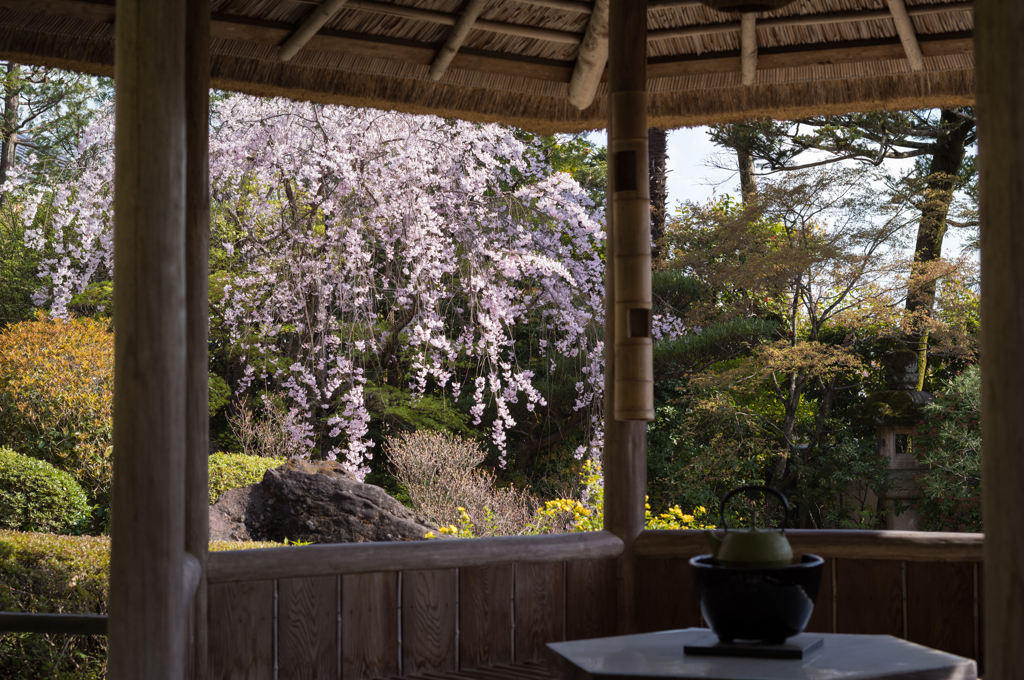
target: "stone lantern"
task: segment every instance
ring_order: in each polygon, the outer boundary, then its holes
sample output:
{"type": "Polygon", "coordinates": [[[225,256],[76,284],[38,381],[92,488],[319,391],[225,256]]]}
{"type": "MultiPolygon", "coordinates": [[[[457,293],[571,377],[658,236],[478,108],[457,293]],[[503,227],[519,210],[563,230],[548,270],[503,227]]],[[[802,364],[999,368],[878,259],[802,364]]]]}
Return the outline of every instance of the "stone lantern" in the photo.
{"type": "Polygon", "coordinates": [[[906,509],[896,515],[896,503],[906,507],[919,498],[915,481],[919,475],[926,473],[928,467],[921,464],[913,453],[912,444],[917,422],[922,418],[921,407],[933,400],[931,393],[916,390],[918,363],[917,354],[909,350],[897,350],[884,357],[888,389],[869,395],[866,406],[867,414],[877,428],[879,452],[887,462],[886,489],[877,492],[879,511],[885,511],[887,529],[896,530],[916,530],[919,515],[915,510],[906,509]]]}

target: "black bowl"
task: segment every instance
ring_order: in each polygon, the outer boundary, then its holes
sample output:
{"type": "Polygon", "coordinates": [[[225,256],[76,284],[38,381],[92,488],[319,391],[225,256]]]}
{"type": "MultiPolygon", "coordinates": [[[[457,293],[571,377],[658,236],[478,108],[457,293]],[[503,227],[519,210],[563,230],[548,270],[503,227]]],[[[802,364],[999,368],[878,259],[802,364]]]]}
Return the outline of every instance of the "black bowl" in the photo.
{"type": "Polygon", "coordinates": [[[696,556],[690,560],[691,570],[702,613],[706,621],[722,641],[753,640],[780,645],[788,637],[801,633],[809,621],[818,592],[824,562],[821,557],[804,553],[799,563],[780,567],[735,568],[716,565],[711,555],[696,556]]]}

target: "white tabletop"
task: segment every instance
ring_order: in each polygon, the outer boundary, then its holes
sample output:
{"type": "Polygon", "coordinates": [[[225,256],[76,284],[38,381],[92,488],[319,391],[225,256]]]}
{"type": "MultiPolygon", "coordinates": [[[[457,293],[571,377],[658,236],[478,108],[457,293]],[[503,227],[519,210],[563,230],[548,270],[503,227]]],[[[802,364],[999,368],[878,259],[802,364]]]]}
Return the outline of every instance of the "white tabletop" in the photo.
{"type": "Polygon", "coordinates": [[[824,641],[823,645],[800,660],[735,658],[684,655],[683,647],[708,633],[707,629],[691,628],[679,630],[548,644],[551,667],[566,680],[627,680],[654,678],[693,678],[723,680],[802,680],[900,678],[918,680],[977,680],[977,670],[975,661],[929,648],[887,635],[820,634],[824,641]]]}

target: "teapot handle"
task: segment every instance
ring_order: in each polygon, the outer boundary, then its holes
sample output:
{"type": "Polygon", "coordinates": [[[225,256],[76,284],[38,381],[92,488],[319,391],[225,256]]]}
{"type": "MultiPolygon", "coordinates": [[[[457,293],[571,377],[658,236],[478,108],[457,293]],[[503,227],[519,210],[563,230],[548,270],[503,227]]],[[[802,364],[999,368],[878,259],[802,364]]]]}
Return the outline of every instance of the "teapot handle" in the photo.
{"type": "Polygon", "coordinates": [[[782,529],[784,534],[784,525],[789,518],[790,510],[790,506],[786,497],[782,492],[772,487],[760,485],[753,485],[739,487],[728,492],[722,500],[720,504],[720,517],[723,528],[727,533],[728,527],[725,518],[724,511],[725,505],[735,494],[746,491],[760,491],[769,492],[777,496],[782,502],[785,512],[782,529]]]}

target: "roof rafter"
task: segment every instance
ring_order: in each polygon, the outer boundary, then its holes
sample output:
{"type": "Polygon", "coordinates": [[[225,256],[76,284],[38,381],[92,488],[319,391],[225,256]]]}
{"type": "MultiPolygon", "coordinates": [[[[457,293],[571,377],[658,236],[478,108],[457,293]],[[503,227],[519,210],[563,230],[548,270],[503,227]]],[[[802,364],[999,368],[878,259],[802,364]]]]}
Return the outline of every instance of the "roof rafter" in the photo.
{"type": "Polygon", "coordinates": [[[312,37],[345,5],[346,0],[326,0],[321,4],[316,6],[297,29],[281,46],[277,56],[283,61],[288,61],[305,46],[312,37]]]}
{"type": "Polygon", "coordinates": [[[925,67],[924,58],[916,35],[916,31],[906,6],[904,0],[888,0],[888,6],[905,51],[908,62],[914,71],[923,71],[925,67]]]}
{"type": "Polygon", "coordinates": [[[741,83],[746,86],[754,85],[756,81],[758,49],[756,27],[756,13],[749,12],[741,15],[741,83]]]}
{"type": "Polygon", "coordinates": [[[463,8],[457,21],[434,60],[429,71],[429,79],[436,81],[440,80],[470,33],[480,15],[486,7],[487,0],[468,0],[463,8]]]}
{"type": "Polygon", "coordinates": [[[577,60],[569,86],[569,100],[572,105],[581,110],[588,108],[593,102],[603,75],[608,57],[608,32],[609,28],[608,7],[608,0],[597,0],[578,53],[577,60]]]}

